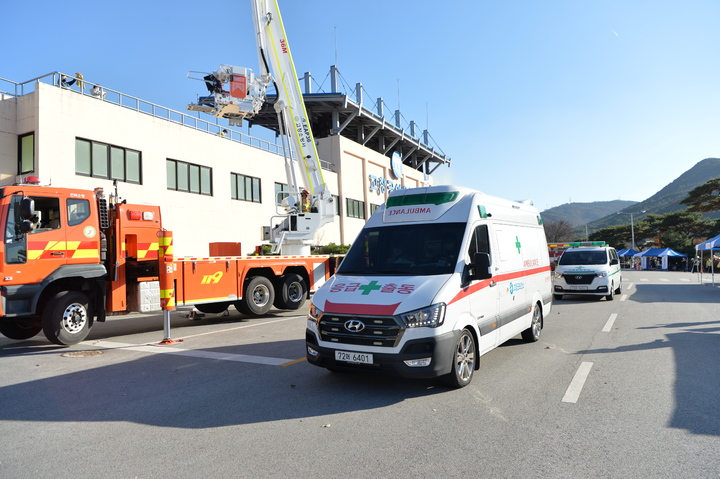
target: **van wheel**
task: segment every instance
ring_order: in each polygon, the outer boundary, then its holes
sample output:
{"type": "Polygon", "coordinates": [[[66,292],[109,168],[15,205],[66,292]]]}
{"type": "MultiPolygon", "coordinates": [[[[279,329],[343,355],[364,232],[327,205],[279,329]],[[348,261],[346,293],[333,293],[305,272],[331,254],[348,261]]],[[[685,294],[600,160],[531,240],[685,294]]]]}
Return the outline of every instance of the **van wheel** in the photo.
{"type": "Polygon", "coordinates": [[[609,290],[609,295],[608,293],[605,297],[607,301],[612,301],[614,298],[614,286],[612,283],[609,290]]]}
{"type": "Polygon", "coordinates": [[[84,340],[89,333],[92,322],[92,317],[89,300],[85,294],[77,291],[62,291],[50,300],[43,313],[42,320],[43,331],[48,340],[58,345],[74,345],[84,340]]]}
{"type": "Polygon", "coordinates": [[[620,294],[622,293],[622,282],[620,282],[617,289],[615,290],[615,294],[619,295],[620,294]]]}
{"type": "Polygon", "coordinates": [[[556,300],[562,300],[563,296],[564,295],[558,294],[554,294],[553,297],[556,300]]]}
{"type": "Polygon", "coordinates": [[[522,339],[528,342],[535,342],[539,340],[541,333],[543,325],[542,318],[542,314],[540,308],[536,305],[533,310],[532,315],[531,324],[529,328],[521,332],[522,339]]]}
{"type": "Polygon", "coordinates": [[[4,320],[0,321],[0,333],[9,339],[18,340],[23,340],[31,338],[38,334],[42,329],[42,325],[39,318],[30,318],[32,319],[4,320]]]}
{"type": "Polygon", "coordinates": [[[276,296],[274,302],[274,306],[279,309],[286,309],[295,310],[300,308],[304,304],[307,293],[307,289],[305,281],[300,275],[292,273],[283,276],[278,279],[276,283],[276,296]]]}
{"type": "Polygon", "coordinates": [[[261,316],[267,313],[273,305],[274,297],[274,291],[271,281],[262,276],[254,276],[247,284],[241,301],[235,303],[240,312],[247,315],[256,316],[261,316]]]}
{"type": "Polygon", "coordinates": [[[464,329],[461,333],[456,344],[452,360],[451,372],[444,377],[446,383],[453,388],[461,388],[466,386],[471,382],[475,368],[476,352],[474,337],[468,329],[464,329]]]}

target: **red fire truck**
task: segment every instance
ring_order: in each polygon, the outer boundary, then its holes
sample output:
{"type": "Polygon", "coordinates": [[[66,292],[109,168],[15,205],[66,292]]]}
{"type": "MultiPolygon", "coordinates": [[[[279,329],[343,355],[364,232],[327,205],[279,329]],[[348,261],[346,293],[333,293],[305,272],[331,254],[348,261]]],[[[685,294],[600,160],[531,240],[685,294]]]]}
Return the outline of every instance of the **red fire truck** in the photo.
{"type": "MultiPolygon", "coordinates": [[[[258,316],[265,314],[273,306],[282,309],[296,309],[302,306],[309,291],[318,287],[333,274],[336,258],[331,256],[220,256],[185,258],[171,258],[171,234],[162,227],[160,206],[130,204],[106,197],[100,188],[94,191],[27,184],[0,187],[0,222],[4,227],[5,239],[0,262],[0,333],[11,339],[27,339],[42,331],[51,342],[62,345],[76,344],[86,337],[94,321],[104,322],[107,316],[161,310],[161,297],[163,306],[193,306],[203,313],[222,312],[233,304],[241,313],[258,316]],[[165,272],[171,272],[171,282],[161,290],[161,279],[165,272]]],[[[215,251],[221,251],[223,244],[215,244],[215,251]]]]}

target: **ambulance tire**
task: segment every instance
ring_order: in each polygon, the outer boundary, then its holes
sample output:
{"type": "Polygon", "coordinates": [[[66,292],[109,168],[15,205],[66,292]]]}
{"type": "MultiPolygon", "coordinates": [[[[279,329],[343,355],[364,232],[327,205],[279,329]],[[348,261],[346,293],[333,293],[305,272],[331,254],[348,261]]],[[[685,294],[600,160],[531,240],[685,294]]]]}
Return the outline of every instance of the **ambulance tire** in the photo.
{"type": "Polygon", "coordinates": [[[611,284],[609,291],[609,294],[605,295],[606,302],[607,301],[612,301],[614,298],[614,285],[611,284]]]}
{"type": "Polygon", "coordinates": [[[620,282],[618,286],[615,290],[615,294],[619,295],[620,294],[622,293],[622,282],[620,282]]]}
{"type": "Polygon", "coordinates": [[[529,328],[521,332],[521,338],[527,342],[537,342],[540,338],[543,325],[542,317],[542,313],[540,307],[536,304],[533,310],[532,315],[531,324],[529,328]]]}
{"type": "Polygon", "coordinates": [[[474,336],[469,329],[464,329],[461,333],[456,344],[452,358],[451,372],[443,377],[446,384],[454,388],[461,388],[466,386],[471,382],[478,358],[476,349],[474,336]]]}
{"type": "Polygon", "coordinates": [[[199,304],[195,305],[195,308],[202,313],[211,314],[217,314],[222,313],[228,309],[231,303],[227,302],[221,302],[217,303],[211,303],[199,304]]]}
{"type": "Polygon", "coordinates": [[[42,324],[39,318],[31,318],[29,319],[8,320],[0,321],[0,334],[1,334],[10,339],[17,340],[23,340],[31,338],[38,334],[42,329],[42,324]]]}
{"type": "Polygon", "coordinates": [[[48,340],[55,344],[67,346],[76,344],[84,340],[89,333],[92,322],[92,314],[89,301],[86,295],[78,291],[63,291],[56,294],[48,303],[43,313],[42,320],[43,331],[48,340]]]}
{"type": "Polygon", "coordinates": [[[276,282],[274,306],[278,309],[296,310],[302,307],[305,302],[307,295],[307,287],[304,279],[299,274],[287,274],[280,277],[276,282]]]}
{"type": "Polygon", "coordinates": [[[243,314],[254,316],[261,316],[265,314],[272,308],[275,296],[274,288],[270,280],[262,276],[254,276],[246,285],[242,300],[235,303],[238,310],[243,314]]]}

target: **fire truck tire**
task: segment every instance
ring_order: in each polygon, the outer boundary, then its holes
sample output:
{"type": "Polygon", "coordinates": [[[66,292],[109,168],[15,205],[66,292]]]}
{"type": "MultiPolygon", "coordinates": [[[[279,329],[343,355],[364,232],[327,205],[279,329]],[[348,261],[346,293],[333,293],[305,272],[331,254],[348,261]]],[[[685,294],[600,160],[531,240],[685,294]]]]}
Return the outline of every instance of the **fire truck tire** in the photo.
{"type": "Polygon", "coordinates": [[[39,318],[32,318],[34,319],[8,320],[0,321],[0,333],[9,339],[22,340],[31,338],[38,334],[42,329],[42,324],[39,318]]]}
{"type": "Polygon", "coordinates": [[[299,274],[287,274],[280,277],[277,281],[276,285],[274,306],[279,309],[297,310],[304,304],[307,294],[307,287],[304,279],[299,274]]]}
{"type": "Polygon", "coordinates": [[[275,294],[273,286],[270,280],[262,276],[255,276],[250,279],[246,286],[242,300],[235,303],[238,310],[243,314],[254,316],[261,316],[267,313],[273,305],[275,294]]]}
{"type": "Polygon", "coordinates": [[[217,314],[222,313],[228,309],[231,303],[227,302],[222,302],[218,303],[214,303],[198,304],[194,307],[200,311],[200,312],[208,314],[217,314]]]}
{"type": "Polygon", "coordinates": [[[92,315],[90,310],[89,301],[86,295],[77,291],[62,291],[54,296],[48,303],[42,316],[42,325],[45,336],[53,343],[66,346],[76,344],[85,339],[89,333],[92,320],[92,315]]]}

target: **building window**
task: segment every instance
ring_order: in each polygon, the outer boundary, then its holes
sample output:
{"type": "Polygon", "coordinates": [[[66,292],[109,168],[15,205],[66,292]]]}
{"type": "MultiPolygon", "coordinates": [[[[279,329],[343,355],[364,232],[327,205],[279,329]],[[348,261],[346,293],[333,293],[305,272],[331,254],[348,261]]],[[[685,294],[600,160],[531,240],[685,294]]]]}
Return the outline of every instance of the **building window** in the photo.
{"type": "Polygon", "coordinates": [[[341,204],[339,196],[335,195],[332,195],[333,200],[335,207],[337,216],[341,215],[341,204]]]}
{"type": "Polygon", "coordinates": [[[370,204],[370,215],[372,215],[380,206],[381,205],[374,204],[370,204]]]}
{"type": "Polygon", "coordinates": [[[166,164],[167,184],[169,190],[181,191],[198,194],[212,196],[212,169],[208,167],[198,165],[175,160],[167,159],[166,164]]]}
{"type": "Polygon", "coordinates": [[[121,181],[130,183],[141,184],[141,155],[139,151],[93,141],[76,138],[76,174],[80,175],[121,181]]]}
{"type": "Polygon", "coordinates": [[[261,203],[261,184],[259,178],[252,177],[234,173],[231,173],[231,195],[232,199],[261,203]]]}
{"type": "Polygon", "coordinates": [[[351,199],[347,198],[346,201],[346,206],[347,216],[357,218],[364,219],[365,217],[364,202],[351,199]]]}
{"type": "Polygon", "coordinates": [[[19,137],[18,146],[18,174],[24,174],[32,172],[35,170],[35,156],[34,133],[29,133],[19,137]]]}
{"type": "Polygon", "coordinates": [[[289,188],[287,184],[275,182],[274,185],[274,201],[277,206],[289,195],[289,188]]]}

